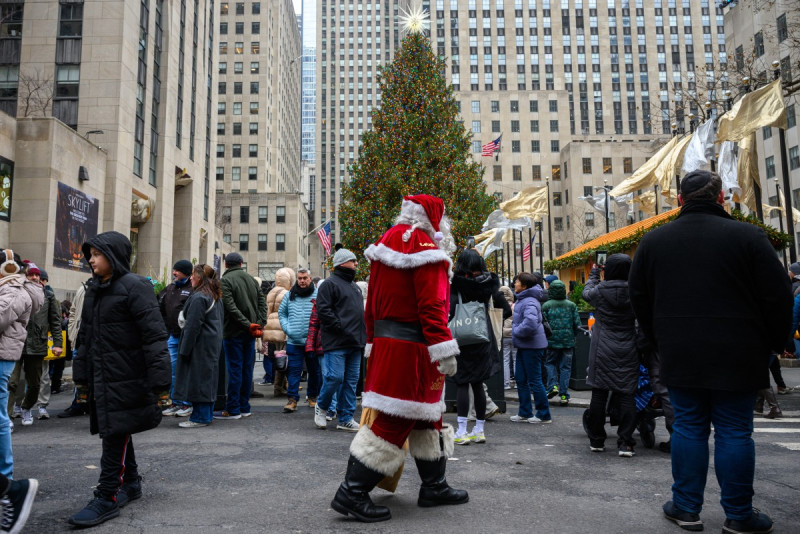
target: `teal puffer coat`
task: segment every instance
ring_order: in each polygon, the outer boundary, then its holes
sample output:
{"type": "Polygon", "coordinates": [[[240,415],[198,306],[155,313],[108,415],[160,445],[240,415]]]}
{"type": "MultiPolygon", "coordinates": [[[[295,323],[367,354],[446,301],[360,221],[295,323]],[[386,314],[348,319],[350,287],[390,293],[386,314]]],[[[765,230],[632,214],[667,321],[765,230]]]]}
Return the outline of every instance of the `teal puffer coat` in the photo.
{"type": "Polygon", "coordinates": [[[542,305],[542,311],[549,323],[553,333],[548,342],[548,348],[559,349],[573,348],[575,344],[575,338],[581,325],[576,304],[566,299],[566,287],[562,281],[556,280],[549,285],[549,300],[542,305]]]}

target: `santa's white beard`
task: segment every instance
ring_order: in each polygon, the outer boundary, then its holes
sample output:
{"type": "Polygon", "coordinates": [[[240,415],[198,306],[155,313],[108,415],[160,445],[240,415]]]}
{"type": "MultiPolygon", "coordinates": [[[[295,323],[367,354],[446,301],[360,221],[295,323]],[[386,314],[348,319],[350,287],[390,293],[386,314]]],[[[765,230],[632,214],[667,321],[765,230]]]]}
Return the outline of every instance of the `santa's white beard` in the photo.
{"type": "MultiPolygon", "coordinates": [[[[395,224],[407,224],[412,226],[412,229],[419,229],[424,231],[433,241],[437,243],[438,248],[451,255],[456,251],[456,246],[451,231],[451,227],[449,218],[445,214],[439,224],[439,231],[442,235],[442,240],[435,239],[436,233],[423,207],[415,202],[403,200],[401,206],[401,210],[400,214],[395,221],[395,224]]],[[[408,234],[410,237],[410,230],[408,234]]]]}

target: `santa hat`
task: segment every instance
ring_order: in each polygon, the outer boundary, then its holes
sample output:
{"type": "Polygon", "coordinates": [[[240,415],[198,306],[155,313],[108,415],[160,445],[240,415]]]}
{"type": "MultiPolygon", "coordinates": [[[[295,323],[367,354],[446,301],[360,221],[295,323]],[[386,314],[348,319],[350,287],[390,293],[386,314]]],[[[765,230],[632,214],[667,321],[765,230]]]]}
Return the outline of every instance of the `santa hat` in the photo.
{"type": "Polygon", "coordinates": [[[412,202],[421,206],[435,233],[433,237],[437,242],[444,238],[440,230],[440,225],[444,212],[444,203],[442,199],[426,194],[419,194],[421,195],[405,196],[403,202],[412,202]]]}

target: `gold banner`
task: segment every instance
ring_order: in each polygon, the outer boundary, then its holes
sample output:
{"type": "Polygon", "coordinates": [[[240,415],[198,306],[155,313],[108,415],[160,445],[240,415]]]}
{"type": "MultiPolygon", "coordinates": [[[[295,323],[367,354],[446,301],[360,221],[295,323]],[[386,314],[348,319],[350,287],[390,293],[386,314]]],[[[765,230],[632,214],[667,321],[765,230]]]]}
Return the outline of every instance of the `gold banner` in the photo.
{"type": "Polygon", "coordinates": [[[755,213],[757,204],[755,197],[755,183],[759,183],[759,178],[755,130],[738,142],[738,150],[739,148],[737,171],[739,185],[741,189],[741,195],[737,194],[733,196],[734,202],[739,202],[747,206],[750,211],[755,213]]]}
{"type": "Polygon", "coordinates": [[[547,214],[548,206],[547,189],[546,185],[545,187],[534,187],[526,188],[521,191],[513,198],[498,205],[503,211],[507,219],[517,219],[523,217],[528,217],[533,218],[538,215],[542,216],[547,214]]]}
{"type": "Polygon", "coordinates": [[[762,127],[767,126],[777,127],[783,129],[787,129],[787,121],[785,103],[782,92],[780,78],[766,86],[747,94],[734,105],[731,110],[721,116],[718,122],[717,142],[728,141],[738,141],[744,139],[751,133],[762,127]]]}
{"type": "Polygon", "coordinates": [[[662,195],[674,198],[671,189],[676,185],[674,180],[676,175],[680,170],[683,164],[684,156],[686,150],[689,144],[692,139],[692,135],[686,135],[677,142],[674,147],[663,159],[654,172],[656,183],[659,187],[662,195]]]}
{"type": "Polygon", "coordinates": [[[642,189],[646,189],[656,185],[655,170],[663,160],[672,150],[679,141],[679,137],[675,136],[653,156],[649,159],[641,166],[629,177],[612,189],[609,193],[610,196],[619,196],[642,189]]]}

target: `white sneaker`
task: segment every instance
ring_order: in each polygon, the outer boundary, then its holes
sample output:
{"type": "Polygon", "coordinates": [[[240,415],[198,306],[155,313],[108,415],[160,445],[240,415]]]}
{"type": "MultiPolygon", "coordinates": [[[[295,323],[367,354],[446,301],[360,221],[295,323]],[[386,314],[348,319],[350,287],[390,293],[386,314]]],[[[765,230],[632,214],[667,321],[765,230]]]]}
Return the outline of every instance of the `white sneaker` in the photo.
{"type": "Polygon", "coordinates": [[[192,428],[203,427],[208,426],[208,423],[200,423],[189,420],[178,423],[180,424],[177,425],[182,428],[192,428]]]}
{"type": "Polygon", "coordinates": [[[541,419],[536,416],[534,416],[528,420],[529,423],[536,424],[549,424],[553,422],[553,420],[552,419],[544,420],[541,419]]]}
{"type": "Polygon", "coordinates": [[[37,419],[41,420],[45,420],[50,418],[45,406],[40,406],[38,410],[38,415],[37,419]]]}
{"type": "Polygon", "coordinates": [[[338,423],[336,428],[339,430],[343,430],[353,432],[358,432],[360,424],[352,419],[344,423],[338,423]]]}
{"type": "Polygon", "coordinates": [[[162,416],[173,416],[182,408],[176,405],[173,405],[169,407],[162,411],[162,416]]]}
{"type": "Polygon", "coordinates": [[[193,406],[184,406],[179,409],[179,410],[175,412],[175,416],[178,417],[187,417],[192,414],[193,410],[193,406]]]}
{"type": "Polygon", "coordinates": [[[519,423],[528,423],[533,418],[529,418],[518,415],[514,415],[510,417],[510,421],[512,422],[519,423]]]}
{"type": "Polygon", "coordinates": [[[326,413],[321,410],[318,404],[314,407],[314,422],[317,427],[321,429],[326,429],[327,425],[326,413]]]}
{"type": "Polygon", "coordinates": [[[20,418],[22,415],[22,411],[19,405],[14,403],[12,411],[11,418],[20,418]]]}
{"type": "Polygon", "coordinates": [[[25,426],[31,426],[33,423],[33,418],[31,410],[28,410],[22,409],[22,425],[25,426]]]}

